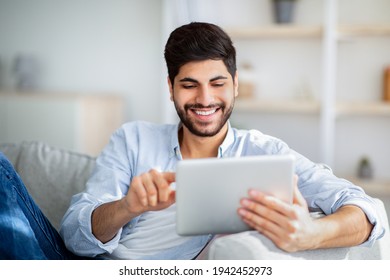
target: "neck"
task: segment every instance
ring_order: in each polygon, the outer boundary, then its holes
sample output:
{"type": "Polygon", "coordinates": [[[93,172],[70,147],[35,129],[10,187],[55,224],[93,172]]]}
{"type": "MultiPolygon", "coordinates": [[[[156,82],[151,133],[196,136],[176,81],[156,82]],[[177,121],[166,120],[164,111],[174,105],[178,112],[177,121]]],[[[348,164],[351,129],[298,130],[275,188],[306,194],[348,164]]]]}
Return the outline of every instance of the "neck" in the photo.
{"type": "Polygon", "coordinates": [[[226,136],[228,128],[228,124],[224,124],[226,125],[214,136],[210,137],[205,137],[197,136],[191,133],[187,128],[183,126],[179,133],[179,138],[180,148],[183,159],[199,158],[218,157],[218,149],[224,140],[226,136]]]}

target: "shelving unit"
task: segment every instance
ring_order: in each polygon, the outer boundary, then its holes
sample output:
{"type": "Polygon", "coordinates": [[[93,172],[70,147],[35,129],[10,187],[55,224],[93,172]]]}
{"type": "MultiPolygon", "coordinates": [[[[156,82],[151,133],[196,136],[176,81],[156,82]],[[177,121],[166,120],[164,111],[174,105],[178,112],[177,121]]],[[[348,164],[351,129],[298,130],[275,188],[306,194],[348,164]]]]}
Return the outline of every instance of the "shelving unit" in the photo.
{"type": "Polygon", "coordinates": [[[108,142],[111,135],[123,122],[123,107],[124,101],[121,96],[115,95],[47,92],[43,93],[31,92],[0,92],[0,143],[16,143],[24,141],[41,141],[52,146],[88,154],[96,157],[108,142]]]}
{"type": "MultiPolygon", "coordinates": [[[[295,118],[297,126],[291,125],[301,133],[307,124],[318,123],[309,141],[317,143],[315,147],[318,151],[317,160],[328,164],[334,168],[338,164],[346,165],[345,159],[340,163],[340,149],[349,146],[348,141],[363,143],[371,142],[370,147],[362,147],[360,153],[366,153],[371,147],[390,140],[390,127],[382,127],[389,120],[390,114],[390,104],[380,100],[381,92],[377,92],[379,85],[371,92],[367,92],[368,87],[364,88],[366,96],[354,97],[355,92],[350,90],[357,87],[347,87],[347,91],[339,87],[347,82],[359,83],[363,71],[367,72],[371,80],[373,67],[367,68],[365,57],[374,56],[381,56],[384,65],[390,64],[390,53],[377,54],[374,48],[373,53],[362,51],[361,46],[365,44],[369,47],[377,47],[372,40],[379,40],[385,49],[390,49],[390,13],[388,17],[383,17],[384,11],[388,4],[382,1],[382,7],[377,8],[378,3],[367,1],[361,5],[362,9],[370,8],[377,9],[382,16],[378,17],[370,10],[370,17],[363,15],[365,19],[358,21],[356,14],[348,17],[347,3],[335,0],[327,0],[316,6],[322,10],[323,18],[320,24],[300,21],[289,25],[272,25],[268,24],[238,28],[230,26],[225,29],[231,36],[234,42],[245,47],[247,61],[249,56],[247,51],[252,51],[258,64],[262,63],[261,59],[265,59],[266,55],[256,53],[257,45],[262,46],[261,52],[267,51],[269,56],[282,54],[283,57],[275,57],[275,61],[280,68],[280,59],[288,60],[288,54],[282,52],[282,46],[291,42],[292,48],[290,57],[294,57],[300,43],[303,48],[309,48],[309,55],[313,54],[312,48],[317,48],[319,55],[315,57],[319,66],[318,73],[310,73],[311,77],[316,75],[320,82],[317,95],[307,99],[294,98],[294,93],[287,97],[276,94],[276,98],[272,99],[274,93],[264,94],[253,99],[237,98],[235,106],[234,122],[243,125],[250,120],[248,126],[259,123],[259,129],[265,126],[269,132],[271,127],[266,123],[274,120],[274,124],[279,126],[276,131],[283,131],[283,121],[289,122],[295,118]],[[347,80],[343,80],[348,74],[345,70],[348,64],[358,67],[350,71],[359,70],[359,75],[355,81],[350,75],[347,80]],[[353,138],[360,133],[364,139],[359,142],[345,136],[345,128],[354,127],[353,138]],[[363,119],[364,126],[361,132],[356,130],[363,119]],[[358,50],[351,55],[346,50],[350,51],[354,47],[358,50]],[[377,122],[381,122],[382,128],[378,129],[377,122]],[[340,64],[344,71],[339,74],[340,64]],[[374,140],[377,134],[379,142],[374,140]],[[370,126],[370,122],[377,125],[370,126]]],[[[380,181],[378,189],[390,188],[390,173],[382,171],[374,181],[380,181]]],[[[390,150],[384,148],[383,152],[376,150],[374,156],[384,165],[390,166],[390,150]]],[[[351,157],[349,163],[349,171],[341,170],[342,174],[351,177],[357,159],[351,157]]],[[[279,74],[274,66],[268,63],[271,73],[264,69],[262,74],[271,75],[279,74]]],[[[378,76],[382,74],[379,64],[380,59],[376,59],[373,63],[378,76]]],[[[315,5],[311,2],[301,1],[301,5],[315,5]]],[[[288,133],[281,134],[288,135],[293,129],[287,126],[288,133]]],[[[284,76],[288,73],[285,69],[281,69],[284,76]]],[[[378,83],[382,82],[379,77],[374,80],[378,83]]],[[[347,151],[349,157],[353,152],[347,151]]],[[[238,54],[243,51],[238,48],[238,54]]],[[[280,82],[286,81],[281,77],[280,82]]],[[[310,151],[314,149],[312,144],[310,151]]],[[[314,60],[312,55],[309,59],[314,60]]]]}

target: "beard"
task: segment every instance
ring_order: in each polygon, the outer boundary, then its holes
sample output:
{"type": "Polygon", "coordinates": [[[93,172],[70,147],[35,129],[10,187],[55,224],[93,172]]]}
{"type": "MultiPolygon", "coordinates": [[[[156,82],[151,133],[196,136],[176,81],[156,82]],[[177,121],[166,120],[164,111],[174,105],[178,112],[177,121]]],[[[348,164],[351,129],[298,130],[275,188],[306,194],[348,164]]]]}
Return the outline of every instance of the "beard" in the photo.
{"type": "Polygon", "coordinates": [[[180,119],[183,125],[193,134],[197,136],[204,137],[210,137],[214,136],[219,133],[229,119],[234,107],[234,97],[231,104],[229,108],[227,108],[225,103],[216,103],[205,106],[201,104],[197,103],[193,104],[188,104],[184,105],[184,109],[180,108],[174,99],[175,108],[180,119]],[[202,122],[198,120],[194,120],[188,112],[189,110],[200,109],[212,109],[214,108],[218,108],[217,111],[221,111],[223,115],[219,118],[214,126],[210,127],[211,122],[202,122]]]}

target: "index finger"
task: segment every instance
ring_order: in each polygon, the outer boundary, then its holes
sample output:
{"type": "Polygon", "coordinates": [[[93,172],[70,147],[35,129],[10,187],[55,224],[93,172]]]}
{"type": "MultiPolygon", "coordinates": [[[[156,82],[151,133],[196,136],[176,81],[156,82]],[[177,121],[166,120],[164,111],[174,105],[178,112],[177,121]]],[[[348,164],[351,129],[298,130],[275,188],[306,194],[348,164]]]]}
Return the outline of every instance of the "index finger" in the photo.
{"type": "Polygon", "coordinates": [[[176,178],[175,180],[175,172],[163,172],[162,174],[164,179],[169,183],[171,183],[175,182],[176,178]]]}
{"type": "Polygon", "coordinates": [[[283,201],[271,195],[267,195],[256,190],[250,189],[249,194],[250,198],[257,202],[286,216],[290,217],[294,217],[294,212],[291,206],[283,201]]]}

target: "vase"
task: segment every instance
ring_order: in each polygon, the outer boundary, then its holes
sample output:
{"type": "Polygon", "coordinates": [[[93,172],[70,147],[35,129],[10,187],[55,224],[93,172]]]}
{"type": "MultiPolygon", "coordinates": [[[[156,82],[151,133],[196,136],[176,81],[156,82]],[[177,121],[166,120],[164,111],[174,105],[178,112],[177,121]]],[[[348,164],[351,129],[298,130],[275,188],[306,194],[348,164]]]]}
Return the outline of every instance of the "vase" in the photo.
{"type": "Polygon", "coordinates": [[[367,158],[362,158],[359,163],[358,170],[358,177],[361,179],[372,179],[373,177],[373,169],[370,160],[367,158]]]}
{"type": "Polygon", "coordinates": [[[291,23],[293,20],[295,1],[293,0],[273,0],[273,5],[274,19],[276,23],[291,23]]]}

